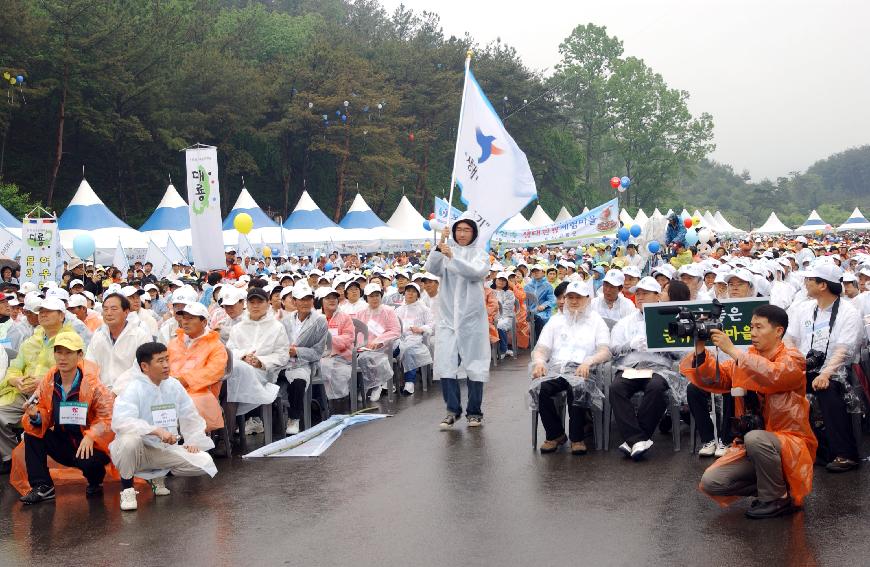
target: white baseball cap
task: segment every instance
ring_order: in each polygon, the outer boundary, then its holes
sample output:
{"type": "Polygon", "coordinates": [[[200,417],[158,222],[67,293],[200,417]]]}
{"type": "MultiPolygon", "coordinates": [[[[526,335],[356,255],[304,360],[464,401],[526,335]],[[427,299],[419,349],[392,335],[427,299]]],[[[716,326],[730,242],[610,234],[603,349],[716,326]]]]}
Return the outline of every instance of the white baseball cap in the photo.
{"type": "Polygon", "coordinates": [[[230,306],[238,304],[241,301],[245,300],[247,295],[245,290],[231,286],[227,286],[222,289],[219,302],[221,306],[230,306]]]}
{"type": "Polygon", "coordinates": [[[857,279],[854,273],[850,272],[845,272],[842,278],[842,282],[853,282],[853,283],[857,282],[857,279]]]}
{"type": "Polygon", "coordinates": [[[152,284],[148,284],[143,288],[145,292],[147,292],[153,289],[154,290],[159,292],[159,288],[156,285],[152,284]]]}
{"type": "Polygon", "coordinates": [[[806,270],[798,273],[805,278],[819,278],[829,282],[838,283],[842,280],[843,272],[842,268],[833,263],[823,262],[816,262],[815,264],[806,270]]]}
{"type": "Polygon", "coordinates": [[[380,285],[376,283],[370,283],[365,286],[363,293],[366,297],[367,296],[372,293],[383,293],[380,285]]]}
{"type": "Polygon", "coordinates": [[[638,290],[643,290],[655,293],[661,293],[661,288],[660,284],[656,281],[654,277],[650,276],[646,276],[641,279],[633,289],[634,293],[638,290]]]}
{"type": "Polygon", "coordinates": [[[185,305],[179,312],[184,313],[203,318],[208,318],[208,311],[205,306],[198,302],[192,302],[185,305]]]}
{"type": "Polygon", "coordinates": [[[604,275],[603,281],[617,287],[624,285],[624,274],[620,271],[615,269],[611,269],[604,275]]]}
{"type": "Polygon", "coordinates": [[[197,301],[197,292],[190,286],[183,286],[175,290],[172,296],[172,304],[180,304],[189,303],[197,301]]]}
{"type": "Polygon", "coordinates": [[[728,273],[724,278],[726,283],[732,279],[737,278],[744,281],[749,283],[754,286],[755,282],[755,279],[752,273],[747,269],[740,267],[738,267],[728,273]]]}
{"type": "Polygon", "coordinates": [[[129,298],[134,295],[141,295],[145,293],[144,290],[135,287],[130,285],[120,288],[120,293],[124,296],[129,298]]]}
{"type": "Polygon", "coordinates": [[[57,287],[53,287],[48,290],[45,295],[46,299],[53,298],[58,299],[62,301],[68,301],[70,296],[67,290],[57,287]]]}
{"type": "Polygon", "coordinates": [[[412,282],[407,283],[405,289],[406,291],[409,287],[414,289],[417,291],[418,297],[421,293],[421,289],[420,286],[416,283],[412,282]]]}
{"type": "Polygon", "coordinates": [[[43,300],[37,292],[33,291],[26,294],[23,307],[24,310],[29,311],[33,313],[38,313],[40,309],[43,300]]]}
{"type": "Polygon", "coordinates": [[[623,268],[622,272],[624,276],[629,276],[633,277],[640,278],[642,274],[640,269],[638,267],[629,265],[623,268]]]}
{"type": "Polygon", "coordinates": [[[700,265],[694,263],[686,264],[680,267],[678,271],[679,276],[683,274],[698,278],[702,278],[704,274],[700,265]]]}
{"type": "Polygon", "coordinates": [[[294,299],[302,299],[309,296],[314,297],[314,292],[308,284],[303,280],[294,285],[292,291],[292,295],[294,299]]]}
{"type": "Polygon", "coordinates": [[[78,285],[84,287],[84,282],[80,279],[73,279],[69,284],[69,288],[71,289],[76,286],[78,285]]]}
{"type": "Polygon", "coordinates": [[[803,244],[807,244],[808,242],[808,241],[804,236],[800,236],[795,239],[795,241],[803,244]]]}
{"type": "Polygon", "coordinates": [[[40,311],[48,310],[51,311],[58,311],[63,312],[67,310],[62,300],[56,297],[52,297],[44,299],[40,306],[40,311]]]}
{"type": "Polygon", "coordinates": [[[75,294],[70,297],[68,304],[68,308],[79,307],[87,307],[87,301],[85,297],[80,294],[75,294]]]}
{"type": "Polygon", "coordinates": [[[38,289],[35,283],[27,281],[21,284],[18,292],[26,295],[27,294],[34,291],[37,291],[38,289]]]}
{"type": "Polygon", "coordinates": [[[573,281],[569,283],[565,291],[566,296],[571,293],[586,297],[591,297],[593,294],[592,286],[588,283],[583,281],[573,281]]]}
{"type": "Polygon", "coordinates": [[[323,299],[332,294],[340,295],[338,291],[335,290],[330,287],[318,287],[314,292],[315,299],[323,299]]]}

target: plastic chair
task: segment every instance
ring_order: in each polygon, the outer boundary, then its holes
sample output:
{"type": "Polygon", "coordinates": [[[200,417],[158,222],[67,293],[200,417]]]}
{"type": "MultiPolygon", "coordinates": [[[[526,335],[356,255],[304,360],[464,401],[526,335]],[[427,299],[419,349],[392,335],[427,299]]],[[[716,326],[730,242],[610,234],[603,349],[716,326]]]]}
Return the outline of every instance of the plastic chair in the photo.
{"type": "MultiPolygon", "coordinates": [[[[311,362],[311,378],[305,392],[303,407],[303,428],[306,430],[311,427],[311,406],[313,402],[313,390],[314,386],[325,387],[320,362],[311,362]]],[[[331,351],[331,335],[327,333],[327,342],[326,349],[331,351]]],[[[326,405],[323,409],[326,418],[329,416],[328,400],[326,405]]]]}
{"type": "MultiPolygon", "coordinates": [[[[668,401],[668,408],[672,421],[672,439],[675,453],[680,451],[680,405],[679,401],[674,399],[670,388],[667,393],[668,401]]],[[[606,450],[609,450],[610,436],[610,431],[613,422],[612,409],[609,403],[609,390],[613,377],[612,373],[610,379],[606,381],[607,390],[605,393],[605,399],[607,402],[607,425],[605,428],[605,444],[606,450]]],[[[642,398],[644,392],[638,392],[631,397],[632,401],[636,406],[642,398]]]]}
{"type": "MultiPolygon", "coordinates": [[[[225,348],[227,355],[227,362],[225,368],[225,372],[221,380],[221,391],[219,395],[222,400],[226,401],[226,383],[234,368],[234,363],[232,354],[228,348],[225,348]]],[[[224,446],[227,458],[231,457],[231,440],[229,427],[227,423],[225,407],[223,403],[221,406],[224,426],[221,430],[221,435],[224,442],[224,446]]],[[[242,427],[242,434],[244,434],[244,430],[242,427]]],[[[218,430],[213,430],[211,434],[218,430]]]]}
{"type": "MultiPolygon", "coordinates": [[[[359,402],[359,381],[358,350],[359,347],[368,343],[368,329],[366,324],[355,318],[351,318],[354,325],[354,343],[352,351],[350,389],[349,393],[351,414],[357,411],[359,402]],[[360,336],[362,336],[362,340],[360,342],[360,336]]],[[[363,391],[363,397],[366,392],[363,391]]]]}
{"type": "MultiPolygon", "coordinates": [[[[591,408],[593,420],[593,437],[595,444],[597,450],[607,450],[609,449],[606,443],[607,429],[604,425],[604,415],[607,415],[609,411],[609,401],[605,393],[602,410],[591,408]]],[[[564,424],[567,413],[567,392],[561,392],[556,399],[556,408],[558,413],[564,424]]],[[[532,446],[533,450],[537,450],[538,444],[538,428],[539,414],[538,410],[532,410],[532,446]]],[[[612,371],[611,363],[607,362],[602,365],[598,365],[592,370],[601,376],[605,385],[609,385],[609,378],[612,371]]]]}

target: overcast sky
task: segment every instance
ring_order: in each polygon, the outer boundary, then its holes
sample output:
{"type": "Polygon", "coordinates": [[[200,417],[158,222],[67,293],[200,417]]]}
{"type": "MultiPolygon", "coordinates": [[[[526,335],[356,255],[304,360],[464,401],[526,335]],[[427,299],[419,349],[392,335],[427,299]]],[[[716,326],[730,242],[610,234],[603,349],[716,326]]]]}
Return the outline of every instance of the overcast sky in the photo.
{"type": "Polygon", "coordinates": [[[498,38],[516,48],[528,67],[550,71],[559,60],[558,45],[576,25],[591,22],[605,27],[624,42],[625,54],[642,58],[672,87],[690,91],[690,105],[692,113],[710,112],[714,118],[717,149],[712,157],[741,171],[747,168],[755,181],[804,170],[817,160],[845,149],[870,143],[870,2],[857,0],[539,0],[532,2],[507,0],[381,0],[389,12],[401,3],[416,11],[428,10],[439,13],[446,34],[461,36],[467,31],[482,44],[498,38]]]}

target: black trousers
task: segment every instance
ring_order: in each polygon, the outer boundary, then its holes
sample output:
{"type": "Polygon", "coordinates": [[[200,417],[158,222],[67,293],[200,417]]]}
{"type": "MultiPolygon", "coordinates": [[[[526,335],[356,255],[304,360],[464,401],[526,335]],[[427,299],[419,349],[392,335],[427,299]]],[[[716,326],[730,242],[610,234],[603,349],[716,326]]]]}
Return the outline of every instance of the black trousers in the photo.
{"type": "Polygon", "coordinates": [[[288,418],[297,420],[302,419],[304,412],[304,397],[307,386],[307,382],[299,379],[295,379],[291,382],[288,381],[284,371],[281,371],[278,378],[279,390],[279,395],[283,403],[287,402],[288,408],[288,418]]]}
{"type": "MultiPolygon", "coordinates": [[[[687,389],[687,397],[690,413],[694,418],[696,427],[702,443],[706,443],[713,440],[714,436],[713,423],[709,415],[711,402],[710,393],[703,390],[690,382],[687,389]]],[[[734,437],[731,426],[734,415],[734,400],[730,394],[723,394],[723,413],[721,421],[718,425],[719,438],[727,445],[731,443],[734,437]]]]}
{"type": "Polygon", "coordinates": [[[651,378],[633,379],[624,379],[620,370],[615,377],[610,387],[609,398],[616,422],[624,441],[630,446],[638,442],[650,439],[667,407],[667,392],[669,388],[666,381],[661,375],[655,374],[651,378]],[[639,392],[643,392],[642,400],[636,412],[631,400],[632,396],[639,392]]]}
{"type": "Polygon", "coordinates": [[[814,430],[819,444],[819,455],[821,459],[829,462],[838,457],[842,457],[857,461],[859,459],[857,443],[854,437],[851,420],[844,397],[845,387],[841,382],[830,380],[828,389],[812,391],[818,401],[824,423],[824,430],[822,434],[814,430]]]}
{"type": "Polygon", "coordinates": [[[541,385],[539,396],[539,416],[544,427],[547,440],[555,440],[565,434],[563,418],[558,415],[555,399],[561,392],[567,392],[567,399],[569,419],[569,437],[572,442],[579,442],[584,440],[584,431],[586,420],[586,408],[573,405],[574,396],[572,387],[565,378],[544,381],[541,385]]]}
{"type": "Polygon", "coordinates": [[[105,466],[111,461],[108,455],[94,448],[92,456],[87,459],[80,459],[75,456],[80,440],[70,436],[61,430],[53,429],[47,431],[44,437],[40,438],[24,433],[25,455],[25,461],[30,486],[34,488],[41,486],[53,486],[47,462],[48,456],[63,466],[79,468],[90,485],[97,485],[102,483],[105,475],[105,466]]]}
{"type": "Polygon", "coordinates": [[[535,341],[537,341],[541,334],[543,328],[548,321],[549,320],[544,320],[537,316],[535,316],[534,319],[535,341]]]}

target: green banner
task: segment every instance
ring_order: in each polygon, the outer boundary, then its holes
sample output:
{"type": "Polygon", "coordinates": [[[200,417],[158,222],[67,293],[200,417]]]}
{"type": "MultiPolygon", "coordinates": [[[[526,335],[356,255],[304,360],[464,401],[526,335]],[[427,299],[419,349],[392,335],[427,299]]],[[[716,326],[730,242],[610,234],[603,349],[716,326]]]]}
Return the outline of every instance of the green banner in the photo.
{"type": "MultiPolygon", "coordinates": [[[[712,309],[712,301],[681,301],[677,302],[666,302],[644,305],[644,317],[646,328],[647,343],[649,351],[689,352],[693,347],[693,339],[689,337],[681,338],[671,337],[668,333],[668,323],[677,320],[677,315],[660,313],[662,309],[668,307],[686,307],[693,312],[701,310],[708,312],[712,309]]],[[[736,346],[746,348],[751,345],[750,324],[753,310],[760,305],[765,305],[769,303],[768,298],[721,299],[723,309],[721,318],[724,332],[729,336],[736,346]]]]}

